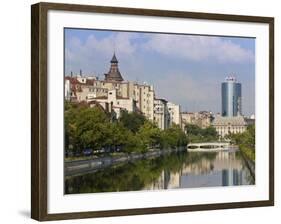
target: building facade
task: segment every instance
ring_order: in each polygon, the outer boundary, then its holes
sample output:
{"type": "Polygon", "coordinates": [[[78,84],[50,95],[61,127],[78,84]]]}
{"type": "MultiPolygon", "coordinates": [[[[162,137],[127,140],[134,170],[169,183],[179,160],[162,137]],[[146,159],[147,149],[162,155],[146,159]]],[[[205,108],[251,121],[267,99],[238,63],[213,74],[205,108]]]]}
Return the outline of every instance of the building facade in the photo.
{"type": "Polygon", "coordinates": [[[105,74],[104,80],[101,80],[94,76],[88,77],[82,75],[82,70],[75,78],[71,72],[71,76],[65,77],[65,99],[75,102],[97,102],[101,104],[105,110],[112,108],[119,118],[121,110],[126,110],[130,112],[135,111],[139,112],[152,122],[156,122],[159,128],[164,129],[168,128],[173,123],[181,125],[180,106],[167,101],[163,99],[155,99],[155,92],[153,86],[146,83],[139,83],[131,81],[124,81],[124,80],[118,66],[118,61],[115,52],[110,62],[109,72],[105,74]]]}
{"type": "Polygon", "coordinates": [[[221,87],[222,107],[222,116],[229,117],[235,116],[242,115],[242,111],[241,92],[241,84],[236,81],[235,77],[231,76],[227,77],[225,82],[223,82],[221,87]]]}
{"type": "Polygon", "coordinates": [[[169,125],[171,126],[173,124],[179,125],[181,127],[182,124],[181,119],[181,112],[180,105],[175,104],[171,102],[168,102],[167,104],[169,115],[170,120],[170,124],[169,125]]]}
{"type": "Polygon", "coordinates": [[[65,99],[68,101],[70,101],[71,97],[71,87],[70,80],[65,79],[65,84],[64,82],[65,87],[64,85],[65,99]]]}
{"type": "Polygon", "coordinates": [[[167,103],[168,102],[164,99],[154,99],[154,117],[153,121],[156,123],[159,128],[163,130],[168,128],[170,124],[170,118],[167,103]]]}
{"type": "Polygon", "coordinates": [[[93,101],[99,103],[105,110],[110,112],[113,110],[116,114],[116,116],[117,120],[120,116],[122,110],[125,110],[129,112],[136,112],[136,101],[131,98],[127,98],[121,97],[117,95],[117,89],[113,90],[108,91],[108,92],[107,96],[104,96],[96,97],[88,101],[88,103],[93,102],[93,101]]]}
{"type": "Polygon", "coordinates": [[[213,126],[216,130],[219,136],[223,138],[228,135],[231,134],[243,133],[247,128],[248,124],[246,120],[242,115],[242,89],[241,84],[236,81],[234,76],[227,77],[225,82],[222,83],[221,93],[222,99],[222,114],[216,116],[212,123],[213,126]]]}
{"type": "Polygon", "coordinates": [[[217,115],[212,123],[213,126],[216,130],[219,136],[223,137],[223,138],[228,135],[231,134],[243,133],[247,128],[247,123],[244,118],[243,116],[227,117],[223,117],[219,115],[218,116],[217,115]]]}
{"type": "Polygon", "coordinates": [[[199,112],[183,112],[181,113],[182,125],[183,127],[189,124],[191,124],[199,126],[201,128],[206,128],[210,126],[213,118],[213,114],[211,112],[207,111],[201,111],[199,112]]]}

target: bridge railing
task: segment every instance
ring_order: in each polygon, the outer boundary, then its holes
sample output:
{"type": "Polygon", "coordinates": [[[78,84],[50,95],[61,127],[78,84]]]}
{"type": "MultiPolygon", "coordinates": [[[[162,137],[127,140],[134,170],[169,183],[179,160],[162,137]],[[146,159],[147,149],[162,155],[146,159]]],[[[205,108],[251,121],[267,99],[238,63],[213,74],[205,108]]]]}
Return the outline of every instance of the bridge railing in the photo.
{"type": "Polygon", "coordinates": [[[205,143],[191,143],[187,145],[188,148],[193,147],[201,148],[202,147],[208,147],[212,148],[214,147],[221,148],[225,146],[229,146],[231,144],[227,142],[207,142],[205,143]]]}

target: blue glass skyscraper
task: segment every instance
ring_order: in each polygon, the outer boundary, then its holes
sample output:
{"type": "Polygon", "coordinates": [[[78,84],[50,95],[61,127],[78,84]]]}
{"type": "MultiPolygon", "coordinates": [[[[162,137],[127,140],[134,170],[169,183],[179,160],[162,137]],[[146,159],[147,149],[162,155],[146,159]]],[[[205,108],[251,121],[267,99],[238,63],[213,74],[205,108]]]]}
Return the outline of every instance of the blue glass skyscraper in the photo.
{"type": "Polygon", "coordinates": [[[231,76],[226,78],[226,81],[222,83],[221,93],[222,99],[222,116],[231,117],[235,116],[242,115],[241,95],[241,83],[236,82],[236,78],[231,76]]]}

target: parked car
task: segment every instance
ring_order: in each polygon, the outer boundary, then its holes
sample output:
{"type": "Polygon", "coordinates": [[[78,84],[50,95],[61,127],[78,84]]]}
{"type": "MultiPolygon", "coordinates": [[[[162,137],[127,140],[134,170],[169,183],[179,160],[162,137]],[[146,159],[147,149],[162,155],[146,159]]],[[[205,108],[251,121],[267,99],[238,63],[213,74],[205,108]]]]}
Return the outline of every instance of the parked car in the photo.
{"type": "Polygon", "coordinates": [[[81,156],[81,152],[79,151],[75,151],[73,156],[76,157],[80,157],[81,156]]]}
{"type": "Polygon", "coordinates": [[[72,157],[73,156],[73,152],[69,150],[68,150],[66,151],[65,152],[65,157],[72,157]]]}
{"type": "Polygon", "coordinates": [[[122,150],[122,146],[116,146],[115,151],[117,152],[121,152],[122,150]]]}
{"type": "Polygon", "coordinates": [[[93,150],[89,148],[83,150],[83,155],[85,156],[89,156],[93,155],[93,150]]]}

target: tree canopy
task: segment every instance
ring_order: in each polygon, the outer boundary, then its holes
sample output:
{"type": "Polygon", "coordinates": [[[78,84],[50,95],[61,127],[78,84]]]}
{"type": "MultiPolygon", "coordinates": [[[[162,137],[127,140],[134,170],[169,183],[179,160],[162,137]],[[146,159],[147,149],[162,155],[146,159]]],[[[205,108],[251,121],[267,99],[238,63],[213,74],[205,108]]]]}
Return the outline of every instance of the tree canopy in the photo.
{"type": "Polygon", "coordinates": [[[187,142],[186,136],[179,126],[173,126],[165,130],[160,130],[157,125],[145,118],[142,114],[134,113],[130,113],[126,111],[122,111],[120,118],[117,120],[112,120],[111,115],[106,113],[102,108],[96,106],[92,108],[86,104],[66,103],[65,106],[65,150],[76,152],[80,152],[86,148],[90,148],[94,150],[98,150],[105,148],[113,150],[117,147],[122,148],[122,151],[130,153],[133,152],[145,152],[152,148],[169,148],[182,146],[186,146],[187,142]]]}
{"type": "Polygon", "coordinates": [[[188,139],[191,142],[204,142],[215,141],[218,139],[218,135],[215,128],[211,126],[210,126],[206,128],[205,129],[193,124],[187,124],[185,128],[188,139]]]}
{"type": "Polygon", "coordinates": [[[141,114],[134,112],[130,113],[127,111],[122,111],[119,120],[124,126],[124,127],[128,129],[134,133],[136,133],[145,122],[146,118],[141,114]]]}
{"type": "Polygon", "coordinates": [[[246,131],[242,133],[232,134],[231,134],[227,137],[230,138],[233,143],[237,144],[246,157],[252,161],[255,161],[255,125],[249,125],[246,131]]]}

